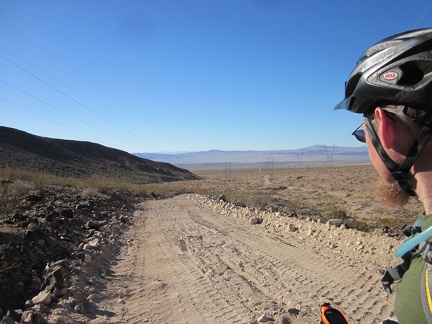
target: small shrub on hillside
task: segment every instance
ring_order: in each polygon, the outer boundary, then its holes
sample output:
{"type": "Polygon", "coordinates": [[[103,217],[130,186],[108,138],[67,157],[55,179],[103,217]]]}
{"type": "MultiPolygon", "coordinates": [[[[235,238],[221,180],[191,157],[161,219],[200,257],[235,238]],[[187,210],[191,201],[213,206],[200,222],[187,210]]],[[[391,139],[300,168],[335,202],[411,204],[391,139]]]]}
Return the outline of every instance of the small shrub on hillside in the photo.
{"type": "Polygon", "coordinates": [[[100,194],[99,190],[98,189],[93,187],[91,187],[83,189],[82,194],[84,196],[99,196],[100,194]]]}
{"type": "Polygon", "coordinates": [[[10,270],[19,266],[21,265],[16,262],[17,261],[11,261],[13,260],[9,257],[14,254],[13,250],[11,248],[8,244],[0,244],[0,273],[10,270]]]}
{"type": "Polygon", "coordinates": [[[10,212],[14,210],[14,206],[18,204],[33,188],[32,184],[28,182],[20,180],[6,180],[8,181],[2,180],[4,181],[0,181],[0,216],[3,216],[10,212]]]}

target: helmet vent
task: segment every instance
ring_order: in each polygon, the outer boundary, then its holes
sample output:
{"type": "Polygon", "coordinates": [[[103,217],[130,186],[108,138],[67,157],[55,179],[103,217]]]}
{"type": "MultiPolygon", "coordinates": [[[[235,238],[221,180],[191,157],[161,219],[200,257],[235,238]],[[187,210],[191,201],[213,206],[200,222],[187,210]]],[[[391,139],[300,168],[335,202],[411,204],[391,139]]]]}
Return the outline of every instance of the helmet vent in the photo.
{"type": "Polygon", "coordinates": [[[399,67],[401,69],[402,73],[401,77],[398,82],[399,85],[403,85],[412,86],[417,84],[422,80],[424,76],[424,72],[421,70],[416,62],[407,62],[405,63],[399,67]]]}
{"type": "Polygon", "coordinates": [[[361,77],[361,73],[358,73],[350,78],[346,85],[345,92],[345,96],[346,98],[350,96],[354,91],[356,88],[358,82],[361,77]]]}

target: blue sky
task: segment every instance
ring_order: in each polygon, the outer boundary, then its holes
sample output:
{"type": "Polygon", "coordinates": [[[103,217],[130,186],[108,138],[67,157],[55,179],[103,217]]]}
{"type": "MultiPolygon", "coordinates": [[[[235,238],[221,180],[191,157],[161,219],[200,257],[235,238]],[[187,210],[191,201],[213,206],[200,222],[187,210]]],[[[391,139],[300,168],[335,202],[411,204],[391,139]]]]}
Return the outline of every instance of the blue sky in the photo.
{"type": "Polygon", "coordinates": [[[30,1],[0,0],[0,125],[19,129],[36,135],[93,142],[131,152],[160,152],[222,150],[265,150],[294,149],[319,144],[333,146],[360,146],[350,134],[360,124],[361,116],[331,109],[343,98],[344,84],[356,61],[365,49],[383,38],[405,30],[432,26],[432,10],[430,1],[364,1],[200,0],[74,0],[30,1]]]}

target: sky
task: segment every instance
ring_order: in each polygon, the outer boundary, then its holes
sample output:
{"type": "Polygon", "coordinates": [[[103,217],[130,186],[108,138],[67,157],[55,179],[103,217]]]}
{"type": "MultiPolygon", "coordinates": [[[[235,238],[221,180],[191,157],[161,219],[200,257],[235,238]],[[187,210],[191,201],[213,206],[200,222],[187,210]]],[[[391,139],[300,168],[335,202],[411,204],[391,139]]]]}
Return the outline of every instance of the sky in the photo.
{"type": "Polygon", "coordinates": [[[132,153],[177,152],[192,152],[212,150],[289,150],[315,145],[361,147],[351,134],[361,123],[361,116],[345,111],[333,111],[333,107],[343,99],[345,82],[361,54],[368,48],[385,37],[407,30],[432,26],[432,5],[431,1],[347,0],[324,1],[320,0],[84,0],[40,0],[34,1],[0,0],[0,126],[12,127],[38,136],[93,142],[132,153]]]}

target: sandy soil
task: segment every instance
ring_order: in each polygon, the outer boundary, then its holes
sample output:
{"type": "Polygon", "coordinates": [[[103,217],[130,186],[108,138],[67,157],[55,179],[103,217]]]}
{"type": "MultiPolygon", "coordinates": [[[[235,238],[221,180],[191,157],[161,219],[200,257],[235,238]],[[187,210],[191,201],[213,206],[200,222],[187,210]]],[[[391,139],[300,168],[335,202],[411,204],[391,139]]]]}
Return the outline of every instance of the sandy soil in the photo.
{"type": "Polygon", "coordinates": [[[319,306],[326,301],[345,312],[351,323],[377,323],[392,314],[393,296],[388,297],[382,288],[380,282],[383,270],[394,260],[391,254],[398,242],[392,238],[332,227],[314,222],[284,217],[272,214],[262,214],[263,223],[251,225],[250,218],[253,212],[233,208],[225,203],[214,203],[200,196],[182,195],[174,198],[141,202],[134,214],[134,223],[123,236],[124,244],[105,278],[103,286],[92,300],[95,311],[88,323],[254,323],[274,320],[275,323],[319,323],[319,306]]]}

